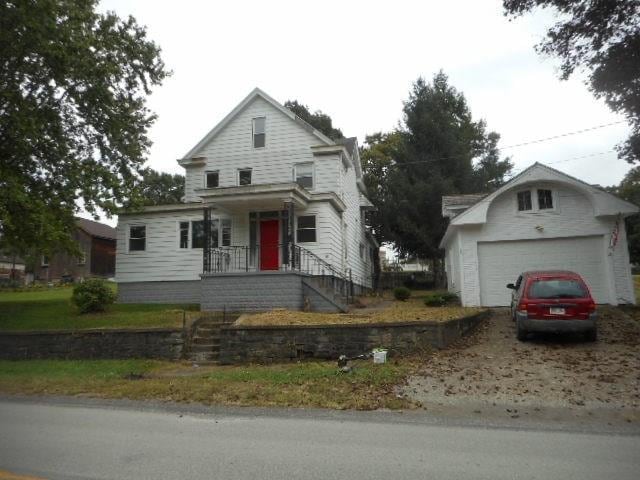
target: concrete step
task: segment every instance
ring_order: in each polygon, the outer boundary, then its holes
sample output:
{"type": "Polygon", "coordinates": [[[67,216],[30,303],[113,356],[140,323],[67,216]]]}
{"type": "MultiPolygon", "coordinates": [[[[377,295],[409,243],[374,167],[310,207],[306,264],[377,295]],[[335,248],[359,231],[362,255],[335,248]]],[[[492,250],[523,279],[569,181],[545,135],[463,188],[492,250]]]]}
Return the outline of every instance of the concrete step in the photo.
{"type": "Polygon", "coordinates": [[[204,336],[197,335],[192,338],[192,342],[194,345],[201,344],[208,344],[219,345],[220,343],[220,337],[204,336]]]}
{"type": "Polygon", "coordinates": [[[209,327],[205,326],[199,325],[195,328],[198,333],[204,333],[209,334],[216,333],[216,334],[220,332],[220,328],[214,327],[209,327]]]}
{"type": "Polygon", "coordinates": [[[191,344],[190,352],[194,353],[207,352],[215,352],[219,351],[219,344],[215,345],[211,344],[193,344],[192,346],[191,344]]]}
{"type": "Polygon", "coordinates": [[[217,359],[220,358],[218,354],[199,352],[201,353],[193,353],[188,356],[188,360],[203,365],[209,364],[213,364],[217,363],[217,359]]]}

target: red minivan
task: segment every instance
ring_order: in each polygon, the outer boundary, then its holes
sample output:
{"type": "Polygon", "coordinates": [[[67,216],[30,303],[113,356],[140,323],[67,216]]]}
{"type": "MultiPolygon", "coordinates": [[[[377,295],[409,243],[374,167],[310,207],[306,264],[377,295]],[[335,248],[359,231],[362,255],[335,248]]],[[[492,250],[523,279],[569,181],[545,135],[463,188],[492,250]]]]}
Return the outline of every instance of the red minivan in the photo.
{"type": "Polygon", "coordinates": [[[584,280],[576,273],[568,271],[529,271],[521,274],[515,284],[508,284],[507,288],[512,289],[511,312],[512,318],[516,323],[518,340],[524,341],[530,332],[583,332],[589,341],[597,341],[597,321],[596,304],[584,280]]]}

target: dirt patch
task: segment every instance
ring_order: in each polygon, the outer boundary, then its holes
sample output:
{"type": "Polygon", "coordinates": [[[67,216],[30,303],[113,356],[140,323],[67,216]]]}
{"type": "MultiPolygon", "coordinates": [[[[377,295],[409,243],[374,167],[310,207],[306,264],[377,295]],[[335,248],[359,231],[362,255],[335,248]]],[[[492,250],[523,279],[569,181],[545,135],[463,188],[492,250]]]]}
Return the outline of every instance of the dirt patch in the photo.
{"type": "Polygon", "coordinates": [[[298,325],[364,324],[393,323],[423,321],[445,321],[474,315],[484,310],[479,308],[469,308],[456,306],[438,307],[427,307],[421,299],[413,298],[404,302],[396,301],[387,301],[370,308],[363,309],[357,312],[344,314],[277,310],[256,314],[245,314],[238,318],[234,325],[245,326],[298,325]]]}
{"type": "Polygon", "coordinates": [[[640,322],[620,309],[605,307],[600,310],[599,341],[595,343],[585,342],[580,335],[563,336],[543,335],[533,337],[525,343],[516,340],[515,327],[506,310],[496,312],[482,327],[447,350],[437,352],[427,360],[419,374],[410,378],[407,385],[401,389],[401,395],[426,405],[461,405],[484,404],[489,406],[510,405],[508,413],[518,416],[520,407],[564,407],[598,409],[619,409],[631,420],[640,420],[640,322]]]}

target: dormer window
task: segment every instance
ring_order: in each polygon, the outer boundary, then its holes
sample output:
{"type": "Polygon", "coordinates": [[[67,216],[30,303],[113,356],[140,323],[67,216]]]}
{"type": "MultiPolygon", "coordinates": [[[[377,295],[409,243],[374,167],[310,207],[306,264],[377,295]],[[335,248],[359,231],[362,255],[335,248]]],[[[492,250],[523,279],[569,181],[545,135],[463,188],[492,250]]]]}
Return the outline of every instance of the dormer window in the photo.
{"type": "Polygon", "coordinates": [[[553,198],[552,191],[547,189],[537,189],[538,201],[538,206],[539,210],[554,209],[553,202],[553,198]]]}
{"type": "Polygon", "coordinates": [[[266,139],[266,117],[258,117],[253,119],[253,148],[261,148],[265,147],[266,139]]]}
{"type": "Polygon", "coordinates": [[[518,207],[518,211],[532,211],[532,200],[530,191],[522,191],[517,193],[518,207]]]}

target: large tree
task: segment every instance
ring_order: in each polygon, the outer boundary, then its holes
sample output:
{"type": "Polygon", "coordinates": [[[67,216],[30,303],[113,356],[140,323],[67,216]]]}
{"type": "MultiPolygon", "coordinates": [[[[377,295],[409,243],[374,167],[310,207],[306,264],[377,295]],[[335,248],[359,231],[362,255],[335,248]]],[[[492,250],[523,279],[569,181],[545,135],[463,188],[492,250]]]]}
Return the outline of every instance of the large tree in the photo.
{"type": "Polygon", "coordinates": [[[620,157],[630,162],[640,162],[640,0],[503,0],[506,16],[517,17],[538,7],[554,10],[558,15],[558,21],[547,32],[546,39],[536,47],[540,53],[558,57],[561,61],[561,78],[566,80],[577,70],[582,69],[588,73],[588,85],[594,95],[605,100],[612,110],[625,115],[633,129],[627,141],[618,147],[620,157]]]}
{"type": "Polygon", "coordinates": [[[299,117],[324,134],[333,140],[339,140],[344,138],[344,136],[340,129],[334,128],[333,126],[331,117],[317,109],[313,114],[306,105],[300,103],[296,100],[287,100],[284,105],[299,117]]]}
{"type": "Polygon", "coordinates": [[[142,200],[143,205],[163,205],[181,203],[185,192],[185,176],[178,174],[172,174],[156,171],[150,168],[145,168],[142,178],[138,186],[142,200]]]}
{"type": "Polygon", "coordinates": [[[474,121],[464,95],[449,84],[447,76],[440,71],[429,84],[421,77],[414,83],[408,99],[404,104],[402,126],[396,131],[386,135],[378,134],[368,137],[362,153],[365,180],[377,210],[372,216],[372,224],[377,227],[376,235],[380,241],[391,242],[401,256],[413,256],[425,259],[439,260],[442,256],[438,246],[447,225],[441,214],[441,199],[443,195],[491,191],[501,185],[512,167],[509,159],[501,159],[497,146],[499,134],[487,131],[485,121],[474,121]]]}
{"type": "Polygon", "coordinates": [[[0,2],[0,237],[4,243],[25,252],[37,249],[46,251],[59,247],[74,248],[69,236],[75,225],[74,214],[82,207],[94,215],[101,209],[109,215],[115,212],[119,205],[135,202],[133,191],[150,145],[147,131],[155,118],[145,105],[145,99],[154,85],[159,85],[168,73],[160,57],[160,48],[147,38],[146,30],[137,24],[134,18],[121,19],[113,13],[97,13],[97,0],[9,0],[0,2]]]}

